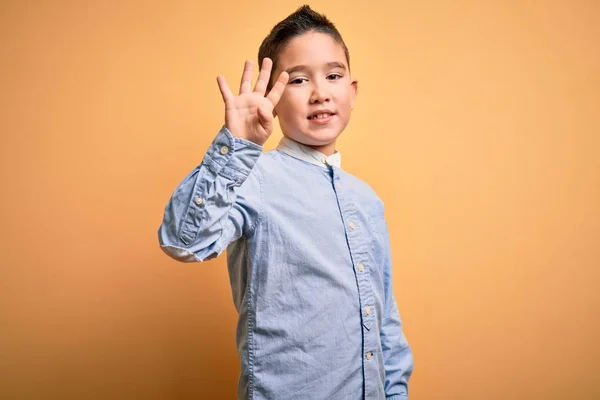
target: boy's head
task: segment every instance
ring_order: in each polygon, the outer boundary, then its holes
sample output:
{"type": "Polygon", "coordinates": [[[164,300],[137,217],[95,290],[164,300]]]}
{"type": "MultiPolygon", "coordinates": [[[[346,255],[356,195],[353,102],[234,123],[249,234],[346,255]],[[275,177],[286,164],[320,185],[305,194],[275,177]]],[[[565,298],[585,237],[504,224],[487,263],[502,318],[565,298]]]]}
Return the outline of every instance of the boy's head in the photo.
{"type": "Polygon", "coordinates": [[[269,91],[273,83],[273,77],[277,77],[283,71],[287,71],[290,77],[280,101],[275,108],[283,133],[292,139],[327,153],[333,153],[336,139],[347,125],[357,92],[357,82],[351,79],[348,50],[338,30],[325,16],[315,12],[307,6],[303,6],[275,26],[264,40],[259,49],[259,66],[265,56],[273,60],[273,69],[268,87],[269,91]]]}

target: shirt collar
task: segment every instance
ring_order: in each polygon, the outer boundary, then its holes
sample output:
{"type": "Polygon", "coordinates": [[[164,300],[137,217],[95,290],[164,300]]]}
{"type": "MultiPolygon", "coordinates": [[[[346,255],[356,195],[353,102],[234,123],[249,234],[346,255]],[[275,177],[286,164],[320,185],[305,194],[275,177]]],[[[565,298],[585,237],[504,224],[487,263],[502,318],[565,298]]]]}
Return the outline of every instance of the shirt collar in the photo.
{"type": "Polygon", "coordinates": [[[341,166],[341,155],[339,151],[337,151],[333,154],[329,156],[293,140],[283,136],[278,145],[277,150],[281,151],[293,157],[321,167],[334,166],[340,168],[341,166]]]}

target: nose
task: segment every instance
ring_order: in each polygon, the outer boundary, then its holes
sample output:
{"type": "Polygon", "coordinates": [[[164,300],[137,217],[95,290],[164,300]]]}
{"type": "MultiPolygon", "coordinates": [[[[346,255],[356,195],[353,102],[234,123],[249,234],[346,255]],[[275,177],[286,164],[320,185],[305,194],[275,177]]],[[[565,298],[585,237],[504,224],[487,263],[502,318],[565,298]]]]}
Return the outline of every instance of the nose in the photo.
{"type": "Polygon", "coordinates": [[[310,104],[329,102],[330,100],[330,95],[326,87],[326,82],[319,81],[315,81],[313,85],[310,100],[310,104]]]}

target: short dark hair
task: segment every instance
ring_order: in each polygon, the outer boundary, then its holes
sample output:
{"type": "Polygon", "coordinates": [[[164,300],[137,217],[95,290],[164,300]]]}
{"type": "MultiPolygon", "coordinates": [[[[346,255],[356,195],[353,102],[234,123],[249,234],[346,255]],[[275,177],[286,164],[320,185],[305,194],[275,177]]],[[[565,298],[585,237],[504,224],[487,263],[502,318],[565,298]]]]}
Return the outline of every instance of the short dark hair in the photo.
{"type": "Polygon", "coordinates": [[[294,12],[274,26],[259,48],[258,57],[259,66],[262,66],[262,61],[265,57],[269,57],[273,62],[273,66],[268,86],[269,90],[273,84],[273,74],[276,68],[280,54],[283,52],[293,38],[312,31],[326,34],[330,36],[342,46],[348,63],[348,68],[350,68],[350,62],[349,51],[343,40],[341,35],[333,23],[324,15],[316,12],[307,5],[303,5],[294,12]]]}

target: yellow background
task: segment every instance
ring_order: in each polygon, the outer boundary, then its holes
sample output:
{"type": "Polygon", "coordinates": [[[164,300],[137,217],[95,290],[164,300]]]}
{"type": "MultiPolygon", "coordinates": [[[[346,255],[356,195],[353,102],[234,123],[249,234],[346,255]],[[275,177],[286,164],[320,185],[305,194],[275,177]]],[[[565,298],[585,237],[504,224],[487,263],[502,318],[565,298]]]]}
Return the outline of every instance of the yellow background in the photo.
{"type": "MultiPolygon", "coordinates": [[[[351,122],[339,143],[345,169],[370,182],[385,202],[392,243],[395,291],[416,362],[411,385],[411,399],[599,399],[600,176],[600,1],[428,1],[313,1],[312,6],[335,21],[349,46],[354,74],[359,81],[359,96],[351,122]]],[[[255,59],[259,44],[272,26],[302,4],[294,1],[4,1],[0,4],[1,162],[0,399],[234,399],[239,368],[235,347],[235,312],[231,298],[224,257],[202,264],[179,264],[159,250],[156,232],[171,191],[198,162],[223,121],[223,107],[215,77],[222,73],[236,89],[245,58],[255,59]]],[[[281,134],[277,131],[265,147],[274,148],[281,134]]]]}

